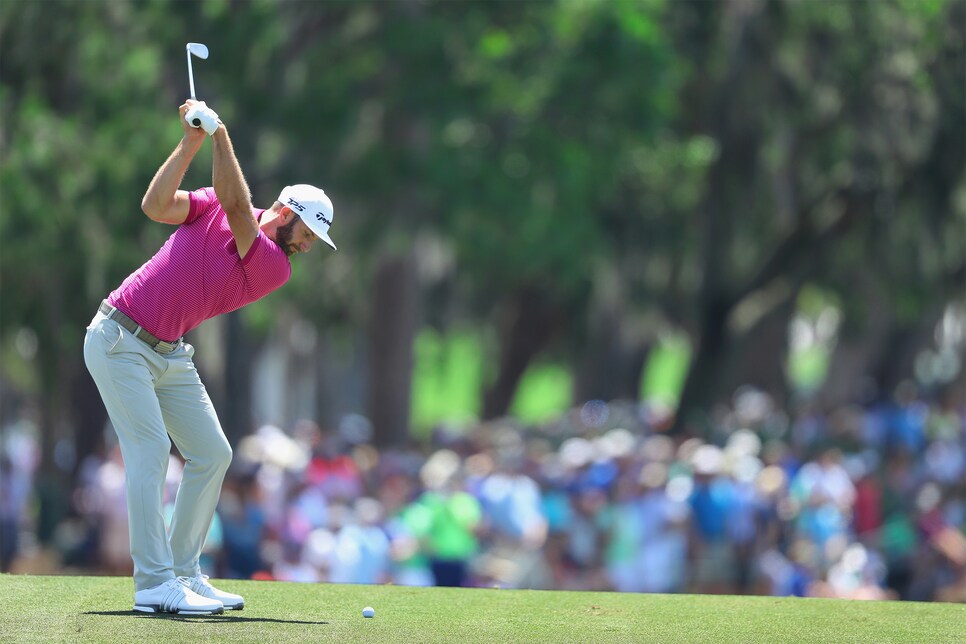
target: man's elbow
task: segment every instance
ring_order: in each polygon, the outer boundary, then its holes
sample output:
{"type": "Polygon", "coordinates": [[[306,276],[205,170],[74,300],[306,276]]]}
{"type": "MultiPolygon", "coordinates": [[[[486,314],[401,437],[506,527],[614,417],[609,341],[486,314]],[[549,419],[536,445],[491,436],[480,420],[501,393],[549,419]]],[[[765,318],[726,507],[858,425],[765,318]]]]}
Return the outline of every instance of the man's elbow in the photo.
{"type": "Polygon", "coordinates": [[[141,206],[142,211],[150,220],[158,221],[163,213],[163,209],[158,206],[154,201],[150,200],[146,196],[142,199],[141,206]]]}
{"type": "Polygon", "coordinates": [[[243,199],[237,199],[225,202],[221,202],[222,208],[230,217],[247,218],[252,218],[252,203],[243,199]]]}
{"type": "Polygon", "coordinates": [[[178,204],[175,202],[165,205],[147,199],[143,199],[141,205],[142,211],[151,220],[159,223],[178,224],[184,221],[186,214],[179,211],[178,204]]]}

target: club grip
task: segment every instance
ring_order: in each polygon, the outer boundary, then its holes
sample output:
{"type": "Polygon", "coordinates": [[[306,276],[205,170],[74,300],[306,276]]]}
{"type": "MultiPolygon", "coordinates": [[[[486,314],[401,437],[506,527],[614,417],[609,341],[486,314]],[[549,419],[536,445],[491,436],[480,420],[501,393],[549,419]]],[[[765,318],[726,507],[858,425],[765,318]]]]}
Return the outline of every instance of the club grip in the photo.
{"type": "Polygon", "coordinates": [[[191,126],[196,128],[201,127],[202,123],[200,112],[204,105],[202,102],[193,106],[186,112],[185,117],[186,122],[191,126]]]}

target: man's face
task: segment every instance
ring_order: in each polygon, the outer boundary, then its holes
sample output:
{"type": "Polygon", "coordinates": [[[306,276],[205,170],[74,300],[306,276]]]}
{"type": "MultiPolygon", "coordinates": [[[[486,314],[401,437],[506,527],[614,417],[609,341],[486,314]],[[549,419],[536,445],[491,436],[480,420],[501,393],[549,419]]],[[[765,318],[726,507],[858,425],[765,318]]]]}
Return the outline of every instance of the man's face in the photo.
{"type": "Polygon", "coordinates": [[[288,256],[300,253],[308,252],[319,238],[309,229],[301,219],[293,213],[293,218],[289,223],[279,226],[276,231],[276,242],[288,256]]]}

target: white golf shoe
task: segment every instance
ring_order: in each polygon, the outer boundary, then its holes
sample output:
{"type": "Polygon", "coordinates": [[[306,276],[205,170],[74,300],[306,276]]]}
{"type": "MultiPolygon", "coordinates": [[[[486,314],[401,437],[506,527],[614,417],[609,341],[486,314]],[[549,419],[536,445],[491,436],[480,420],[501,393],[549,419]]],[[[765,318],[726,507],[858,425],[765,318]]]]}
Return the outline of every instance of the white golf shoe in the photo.
{"type": "Polygon", "coordinates": [[[189,579],[185,577],[180,577],[165,582],[157,586],[136,592],[133,610],[138,612],[153,613],[171,613],[181,615],[209,615],[220,614],[224,612],[224,605],[216,599],[202,596],[193,591],[189,587],[189,579]]]}
{"type": "Polygon", "coordinates": [[[220,590],[212,586],[207,575],[198,575],[191,578],[187,578],[189,588],[200,596],[221,602],[226,610],[242,610],[244,607],[244,600],[242,596],[220,590]]]}

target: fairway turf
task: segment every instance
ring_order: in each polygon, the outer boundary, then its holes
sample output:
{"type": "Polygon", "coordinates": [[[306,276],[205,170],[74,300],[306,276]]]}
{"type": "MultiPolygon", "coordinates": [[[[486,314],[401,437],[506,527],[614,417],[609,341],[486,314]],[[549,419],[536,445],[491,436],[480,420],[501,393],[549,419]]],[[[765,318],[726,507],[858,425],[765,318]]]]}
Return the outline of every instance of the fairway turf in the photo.
{"type": "Polygon", "coordinates": [[[966,605],[698,595],[658,595],[315,584],[226,580],[216,583],[223,589],[245,595],[246,609],[208,617],[149,616],[132,613],[133,583],[129,578],[0,575],[0,642],[21,642],[274,642],[493,642],[502,644],[516,642],[933,642],[947,644],[966,641],[966,605]],[[374,606],[375,618],[363,618],[361,612],[364,606],[374,606]]]}

